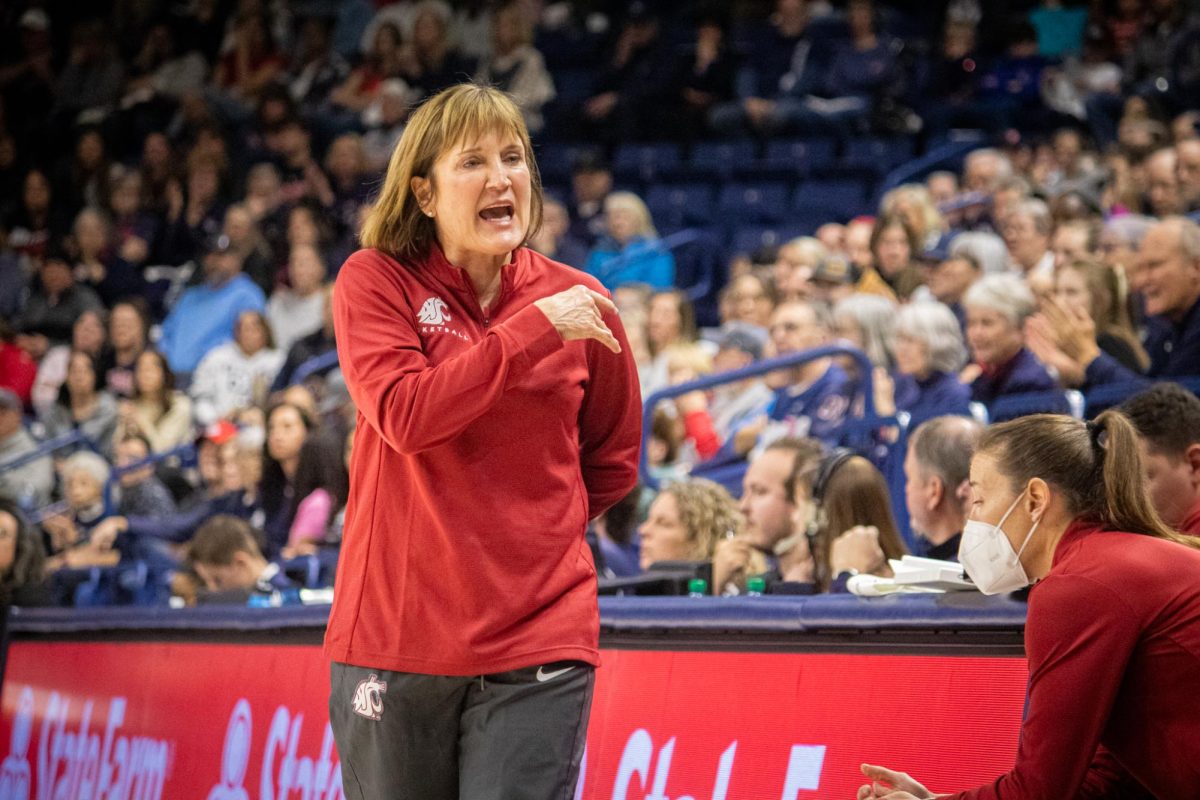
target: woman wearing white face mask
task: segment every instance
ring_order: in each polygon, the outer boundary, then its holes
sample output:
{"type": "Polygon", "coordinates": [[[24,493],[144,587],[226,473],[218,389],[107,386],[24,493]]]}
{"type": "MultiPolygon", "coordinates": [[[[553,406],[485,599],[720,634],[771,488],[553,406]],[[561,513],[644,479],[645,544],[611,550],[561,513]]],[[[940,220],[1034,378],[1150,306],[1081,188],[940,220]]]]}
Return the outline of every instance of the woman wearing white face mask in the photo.
{"type": "Polygon", "coordinates": [[[1134,428],[1122,414],[1111,410],[1089,424],[1063,416],[1037,415],[993,426],[982,438],[970,469],[974,501],[960,551],[960,561],[983,592],[996,595],[1032,584],[1024,639],[1030,672],[1026,712],[1015,767],[990,785],[950,795],[935,795],[907,775],[864,763],[863,772],[873,782],[860,788],[857,798],[1046,798],[1144,796],[1146,791],[1159,798],[1195,797],[1200,781],[1200,696],[1195,687],[1200,670],[1200,540],[1171,531],[1155,514],[1145,490],[1134,428]]]}

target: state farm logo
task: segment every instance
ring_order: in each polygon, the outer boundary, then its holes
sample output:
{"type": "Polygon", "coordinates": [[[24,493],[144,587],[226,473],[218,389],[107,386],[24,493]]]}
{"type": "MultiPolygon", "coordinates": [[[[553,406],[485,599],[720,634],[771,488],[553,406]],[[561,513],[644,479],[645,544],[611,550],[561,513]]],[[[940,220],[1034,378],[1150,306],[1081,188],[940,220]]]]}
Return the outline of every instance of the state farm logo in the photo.
{"type": "Polygon", "coordinates": [[[250,800],[244,785],[245,776],[249,758],[252,728],[251,709],[248,701],[243,698],[238,701],[231,716],[227,730],[222,756],[221,773],[221,785],[213,787],[208,796],[208,800],[250,800]]]}
{"type": "Polygon", "coordinates": [[[34,710],[34,696],[31,688],[25,687],[20,696],[12,730],[10,753],[0,766],[0,798],[11,800],[28,800],[31,786],[31,773],[27,753],[32,729],[34,710]]]}
{"type": "MultiPolygon", "coordinates": [[[[630,736],[622,753],[611,794],[612,800],[631,800],[675,797],[669,786],[670,773],[678,739],[672,736],[659,750],[655,759],[655,747],[650,733],[644,729],[637,729],[630,736]]],[[[782,777],[781,800],[795,800],[801,791],[813,791],[818,789],[827,746],[795,744],[791,748],[788,762],[782,777]]],[[[728,745],[719,758],[711,796],[712,800],[726,800],[734,769],[738,743],[736,739],[728,745]]],[[[575,796],[577,800],[582,797],[587,768],[587,753],[585,749],[575,796]]],[[[695,771],[696,765],[692,762],[690,770],[695,771]]]]}
{"type": "MultiPolygon", "coordinates": [[[[52,691],[41,716],[42,722],[37,749],[37,779],[35,800],[90,800],[94,798],[138,798],[142,800],[162,799],[174,745],[167,740],[125,735],[119,732],[125,720],[127,701],[124,696],[108,699],[108,716],[102,723],[97,714],[97,726],[103,725],[103,734],[92,728],[96,700],[87,697],[81,703],[52,691]]],[[[21,688],[13,725],[10,752],[0,767],[0,799],[31,800],[32,781],[28,753],[37,712],[35,693],[29,686],[21,688]]]]}
{"type": "MultiPolygon", "coordinates": [[[[341,765],[334,761],[332,727],[326,722],[318,759],[297,756],[304,718],[303,712],[293,716],[287,707],[279,706],[273,715],[264,749],[259,782],[259,798],[288,798],[295,792],[307,800],[343,800],[341,765]]],[[[207,800],[248,800],[249,796],[244,784],[253,741],[252,713],[249,701],[242,697],[235,705],[227,729],[220,772],[221,783],[213,787],[207,800]]]]}

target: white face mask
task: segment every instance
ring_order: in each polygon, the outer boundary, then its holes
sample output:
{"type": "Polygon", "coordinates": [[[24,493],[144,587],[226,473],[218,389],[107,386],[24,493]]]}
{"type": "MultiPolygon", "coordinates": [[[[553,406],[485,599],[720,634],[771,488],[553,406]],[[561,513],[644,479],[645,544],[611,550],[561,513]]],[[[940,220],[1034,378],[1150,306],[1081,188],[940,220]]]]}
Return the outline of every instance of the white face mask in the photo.
{"type": "Polygon", "coordinates": [[[1024,495],[1024,490],[1013,502],[997,524],[993,525],[977,520],[968,520],[964,527],[959,552],[959,561],[982,594],[993,595],[1011,592],[1028,586],[1030,581],[1019,559],[1041,521],[1034,521],[1019,551],[1014,551],[1008,538],[1002,529],[1003,524],[1024,495]]]}

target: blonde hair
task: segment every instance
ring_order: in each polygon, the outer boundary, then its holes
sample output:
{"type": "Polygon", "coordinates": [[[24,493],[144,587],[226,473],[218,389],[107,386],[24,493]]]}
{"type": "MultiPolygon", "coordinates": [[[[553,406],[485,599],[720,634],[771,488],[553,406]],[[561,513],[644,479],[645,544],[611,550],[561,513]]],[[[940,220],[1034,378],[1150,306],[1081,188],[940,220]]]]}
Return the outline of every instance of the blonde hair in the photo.
{"type": "Polygon", "coordinates": [[[901,185],[883,195],[880,210],[882,216],[892,216],[899,213],[901,204],[910,203],[917,207],[920,213],[922,227],[917,233],[922,240],[932,232],[944,232],[947,227],[944,219],[938,210],[927,187],[921,184],[910,183],[901,185]]]}
{"type": "Polygon", "coordinates": [[[1089,312],[1096,326],[1097,332],[1119,338],[1131,349],[1144,370],[1149,364],[1149,359],[1136,334],[1128,309],[1128,296],[1122,274],[1112,267],[1089,259],[1072,261],[1059,268],[1059,274],[1066,269],[1080,273],[1086,283],[1090,297],[1089,312]]]}
{"type": "Polygon", "coordinates": [[[638,195],[627,191],[616,191],[609,194],[604,202],[604,210],[607,212],[614,208],[621,207],[633,214],[637,221],[636,235],[648,238],[658,238],[658,233],[653,223],[651,215],[647,207],[638,195]]]}
{"type": "Polygon", "coordinates": [[[829,256],[828,248],[819,240],[814,237],[802,236],[790,240],[783,244],[779,249],[796,249],[797,257],[810,262],[814,266],[829,256]]]}
{"type": "Polygon", "coordinates": [[[668,371],[673,372],[686,369],[698,375],[705,375],[711,373],[713,369],[713,359],[710,353],[702,345],[692,342],[681,342],[668,346],[665,350],[668,371]]]}
{"type": "Polygon", "coordinates": [[[674,497],[680,523],[688,535],[689,556],[694,560],[707,560],[712,559],[718,539],[730,533],[736,534],[740,530],[742,518],[736,503],[725,488],[709,480],[701,478],[692,478],[669,484],[661,491],[674,497]]]}
{"type": "Polygon", "coordinates": [[[423,212],[412,189],[413,178],[419,177],[432,180],[433,163],[443,154],[456,145],[496,132],[515,134],[522,144],[531,182],[530,221],[522,247],[541,226],[543,207],[543,193],[530,139],[521,111],[507,95],[495,88],[466,83],[449,88],[430,98],[413,113],[391,157],[381,190],[366,217],[360,237],[362,247],[377,249],[400,258],[413,259],[425,257],[436,240],[435,222],[423,212]]]}

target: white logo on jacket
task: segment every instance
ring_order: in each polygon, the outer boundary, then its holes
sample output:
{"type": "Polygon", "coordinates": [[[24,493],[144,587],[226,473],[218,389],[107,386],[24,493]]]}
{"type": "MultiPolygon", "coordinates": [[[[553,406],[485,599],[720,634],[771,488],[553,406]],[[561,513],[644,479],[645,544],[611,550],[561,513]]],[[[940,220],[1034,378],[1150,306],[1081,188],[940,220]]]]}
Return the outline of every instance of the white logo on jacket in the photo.
{"type": "Polygon", "coordinates": [[[386,690],[387,686],[386,682],[380,682],[375,674],[371,674],[368,678],[358,683],[352,700],[354,712],[368,719],[377,721],[381,719],[383,708],[383,694],[386,690]]]}
{"type": "Polygon", "coordinates": [[[448,307],[444,300],[439,297],[432,297],[425,301],[418,313],[418,321],[423,324],[428,325],[442,325],[451,318],[448,312],[448,307]]]}

